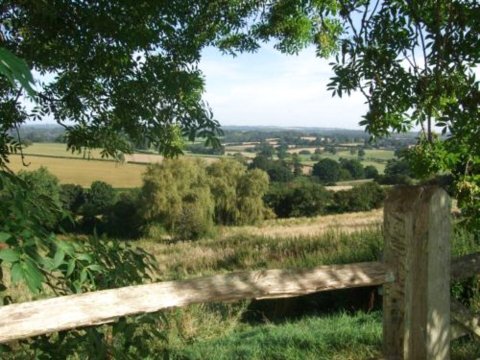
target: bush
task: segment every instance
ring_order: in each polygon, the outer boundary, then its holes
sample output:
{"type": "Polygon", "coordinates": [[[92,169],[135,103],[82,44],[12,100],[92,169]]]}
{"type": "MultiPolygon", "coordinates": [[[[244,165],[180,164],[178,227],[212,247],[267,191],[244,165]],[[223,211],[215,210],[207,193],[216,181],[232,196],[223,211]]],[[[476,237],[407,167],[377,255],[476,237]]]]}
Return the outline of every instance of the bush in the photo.
{"type": "Polygon", "coordinates": [[[82,230],[87,233],[93,233],[94,231],[103,232],[103,223],[101,217],[108,212],[115,202],[116,194],[114,188],[108,183],[101,181],[94,181],[91,185],[89,190],[86,191],[85,198],[85,202],[81,208],[80,212],[83,217],[81,222],[82,230]]]}
{"type": "Polygon", "coordinates": [[[51,230],[55,229],[64,216],[61,210],[60,190],[59,181],[57,177],[51,173],[45,167],[41,167],[34,171],[20,171],[18,177],[24,181],[32,196],[42,198],[43,202],[47,201],[50,205],[46,207],[42,213],[42,217],[41,221],[45,227],[51,230]]]}
{"type": "Polygon", "coordinates": [[[322,215],[326,213],[328,208],[331,204],[332,196],[330,192],[325,189],[322,185],[308,181],[301,181],[303,182],[291,183],[287,185],[283,184],[274,184],[264,198],[267,205],[272,208],[276,215],[281,218],[322,215]]]}
{"type": "Polygon", "coordinates": [[[379,175],[377,168],[371,165],[369,165],[364,168],[365,173],[365,178],[368,179],[376,179],[379,175]]]}
{"type": "Polygon", "coordinates": [[[60,187],[60,199],[63,209],[73,214],[78,214],[80,209],[85,202],[85,194],[83,189],[80,185],[72,184],[62,184],[60,187]]]}
{"type": "Polygon", "coordinates": [[[340,191],[334,193],[333,203],[330,209],[332,212],[339,213],[347,212],[366,211],[381,207],[385,198],[385,192],[380,185],[374,182],[369,182],[361,185],[355,186],[350,190],[340,191]]]}
{"type": "Polygon", "coordinates": [[[312,175],[317,177],[321,183],[328,183],[337,182],[340,178],[340,164],[336,161],[328,158],[324,158],[319,161],[313,166],[312,175]]]}
{"type": "Polygon", "coordinates": [[[139,236],[141,227],[143,223],[138,211],[139,203],[139,195],[138,191],[133,191],[123,192],[118,196],[118,200],[107,210],[104,220],[105,224],[104,229],[108,235],[123,238],[134,238],[139,236]]]}

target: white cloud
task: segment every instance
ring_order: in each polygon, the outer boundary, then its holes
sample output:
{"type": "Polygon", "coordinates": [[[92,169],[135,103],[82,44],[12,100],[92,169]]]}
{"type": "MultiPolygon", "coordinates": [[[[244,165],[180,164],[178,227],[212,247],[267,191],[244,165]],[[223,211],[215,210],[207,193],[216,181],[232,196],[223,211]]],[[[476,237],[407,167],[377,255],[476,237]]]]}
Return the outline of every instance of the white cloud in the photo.
{"type": "Polygon", "coordinates": [[[285,56],[268,47],[254,54],[241,55],[236,58],[222,56],[210,49],[205,54],[200,66],[206,77],[206,99],[212,107],[216,117],[224,125],[267,125],[290,126],[307,126],[357,128],[361,115],[367,110],[362,97],[358,94],[340,99],[332,97],[326,87],[332,74],[328,61],[316,58],[313,50],[306,50],[298,56],[285,56]]]}

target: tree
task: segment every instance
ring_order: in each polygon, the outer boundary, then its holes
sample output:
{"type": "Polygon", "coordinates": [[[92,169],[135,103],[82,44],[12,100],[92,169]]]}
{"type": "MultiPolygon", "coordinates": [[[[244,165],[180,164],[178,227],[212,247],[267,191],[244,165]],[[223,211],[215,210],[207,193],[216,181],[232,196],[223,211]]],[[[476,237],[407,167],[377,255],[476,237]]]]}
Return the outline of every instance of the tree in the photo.
{"type": "Polygon", "coordinates": [[[42,215],[42,221],[46,228],[50,230],[54,229],[59,221],[60,221],[63,215],[61,211],[60,188],[59,181],[57,177],[49,172],[47,168],[41,166],[38,170],[30,171],[21,170],[17,176],[24,181],[29,192],[33,193],[35,197],[43,198],[52,203],[53,206],[46,207],[42,215]]]}
{"type": "Polygon", "coordinates": [[[82,214],[86,217],[91,218],[105,213],[107,209],[115,203],[116,194],[114,188],[109,184],[105,182],[101,181],[94,181],[91,185],[89,190],[85,193],[85,202],[82,209],[82,214]]]}
{"type": "Polygon", "coordinates": [[[333,68],[334,74],[328,87],[333,94],[341,97],[357,91],[364,95],[369,109],[360,123],[374,137],[387,136],[394,132],[404,132],[416,125],[421,127],[422,135],[409,160],[419,176],[424,178],[444,172],[452,174],[458,199],[473,229],[480,235],[480,179],[477,175],[480,164],[480,124],[477,120],[480,114],[480,84],[474,71],[480,62],[480,53],[477,46],[480,35],[480,23],[478,19],[478,3],[474,1],[455,1],[445,0],[417,2],[413,1],[321,1],[280,1],[270,3],[263,11],[257,24],[253,25],[251,32],[264,40],[277,39],[276,47],[283,52],[294,53],[311,44],[316,44],[318,56],[328,57],[335,53],[333,68]],[[439,128],[447,138],[443,140],[434,136],[433,128],[439,128]]]}
{"type": "Polygon", "coordinates": [[[257,169],[247,170],[247,167],[235,160],[221,159],[220,161],[213,163],[207,167],[207,171],[211,192],[213,196],[215,205],[215,223],[225,225],[237,225],[252,224],[257,222],[263,220],[268,211],[266,209],[262,199],[268,187],[268,176],[264,171],[257,169]]]}
{"type": "Polygon", "coordinates": [[[350,173],[352,179],[361,179],[365,178],[365,174],[363,165],[362,164],[359,160],[355,159],[347,159],[341,158],[340,161],[340,165],[342,169],[344,169],[350,173]]]}
{"type": "Polygon", "coordinates": [[[273,160],[267,157],[266,155],[258,154],[252,161],[249,167],[252,169],[259,169],[265,171],[269,175],[270,181],[275,182],[288,182],[292,180],[294,176],[290,167],[286,161],[280,160],[273,160]]]}
{"type": "Polygon", "coordinates": [[[141,210],[142,215],[146,222],[160,224],[173,235],[184,239],[189,236],[193,239],[205,235],[211,228],[213,224],[214,205],[209,186],[205,166],[200,160],[174,159],[164,160],[161,164],[150,165],[144,175],[140,198],[141,210]]]}
{"type": "Polygon", "coordinates": [[[244,40],[242,35],[228,36],[244,26],[249,15],[255,10],[253,2],[238,6],[234,3],[219,1],[197,1],[193,7],[190,1],[176,0],[167,3],[119,1],[76,2],[47,0],[41,3],[12,1],[0,8],[0,16],[4,26],[1,30],[2,40],[0,73],[6,76],[0,79],[0,140],[1,168],[5,166],[8,154],[16,149],[4,145],[13,145],[15,140],[7,133],[29,118],[42,119],[49,116],[65,128],[68,149],[78,150],[84,147],[102,147],[105,155],[115,156],[118,152],[132,151],[130,143],[139,143],[146,138],[151,145],[162,153],[168,155],[178,154],[181,150],[175,128],[179,128],[179,135],[194,139],[197,135],[206,138],[208,144],[218,144],[219,125],[208,106],[202,100],[204,81],[197,66],[202,48],[213,44],[226,51],[256,48],[254,44],[244,40]],[[41,74],[50,74],[48,81],[38,86],[36,95],[32,87],[33,80],[27,68],[34,69],[41,74]],[[32,111],[19,100],[26,91],[36,99],[38,105],[32,111]]]}
{"type": "Polygon", "coordinates": [[[364,159],[366,154],[365,150],[362,148],[361,147],[358,151],[358,156],[360,159],[364,159]]]}
{"type": "Polygon", "coordinates": [[[367,165],[365,168],[365,178],[369,179],[373,179],[377,178],[379,174],[377,169],[376,167],[371,165],[367,165]]]}
{"type": "Polygon", "coordinates": [[[277,216],[281,218],[309,216],[308,217],[324,214],[331,205],[332,197],[332,193],[326,190],[325,187],[308,179],[288,184],[277,183],[271,187],[265,196],[265,201],[269,207],[271,207],[277,216]]]}
{"type": "Polygon", "coordinates": [[[239,215],[238,224],[253,224],[265,218],[269,213],[263,202],[263,196],[267,191],[269,182],[267,174],[265,172],[258,169],[254,169],[249,173],[244,175],[239,180],[237,191],[237,196],[239,215]]]}
{"type": "Polygon", "coordinates": [[[326,158],[319,161],[313,166],[312,175],[317,177],[320,182],[327,183],[331,183],[335,182],[339,180],[340,172],[340,165],[337,161],[330,159],[326,158]]]}

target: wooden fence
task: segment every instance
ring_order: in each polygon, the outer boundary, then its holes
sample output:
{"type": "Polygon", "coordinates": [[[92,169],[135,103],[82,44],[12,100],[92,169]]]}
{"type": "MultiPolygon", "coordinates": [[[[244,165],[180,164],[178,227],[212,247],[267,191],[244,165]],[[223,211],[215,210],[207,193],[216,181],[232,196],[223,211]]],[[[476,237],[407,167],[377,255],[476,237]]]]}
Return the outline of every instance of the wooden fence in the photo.
{"type": "Polygon", "coordinates": [[[258,299],[291,297],[329,290],[377,285],[384,286],[383,312],[384,355],[388,359],[448,359],[450,355],[450,341],[471,332],[480,338],[480,319],[474,317],[466,308],[450,299],[450,281],[469,277],[480,272],[480,254],[472,254],[450,261],[450,244],[451,232],[450,199],[442,189],[435,187],[400,187],[393,190],[386,200],[384,216],[385,250],[383,262],[371,262],[343,265],[322,266],[304,270],[270,270],[234,273],[188,280],[156,283],[54,298],[5,306],[0,308],[0,342],[4,342],[74,328],[108,323],[124,316],[158,311],[162,309],[184,306],[195,303],[229,301],[252,298],[258,299]]]}

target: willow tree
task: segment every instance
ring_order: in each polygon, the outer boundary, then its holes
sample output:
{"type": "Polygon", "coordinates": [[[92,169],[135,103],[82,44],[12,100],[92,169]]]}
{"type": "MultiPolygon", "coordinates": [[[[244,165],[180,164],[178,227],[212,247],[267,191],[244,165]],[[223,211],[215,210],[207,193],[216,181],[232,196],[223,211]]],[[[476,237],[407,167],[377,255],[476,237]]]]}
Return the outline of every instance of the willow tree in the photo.
{"type": "Polygon", "coordinates": [[[215,220],[217,224],[230,225],[237,225],[252,224],[264,219],[269,213],[263,201],[263,197],[268,189],[268,185],[269,181],[267,173],[258,169],[248,170],[247,167],[238,161],[230,159],[221,159],[220,161],[210,164],[207,169],[211,190],[215,204],[215,220]]]}
{"type": "Polygon", "coordinates": [[[196,238],[206,234],[211,228],[213,224],[214,202],[212,197],[204,163],[200,160],[170,159],[158,164],[149,166],[143,178],[144,182],[141,193],[141,211],[145,220],[150,223],[156,223],[162,226],[174,236],[185,238],[196,238]]]}

